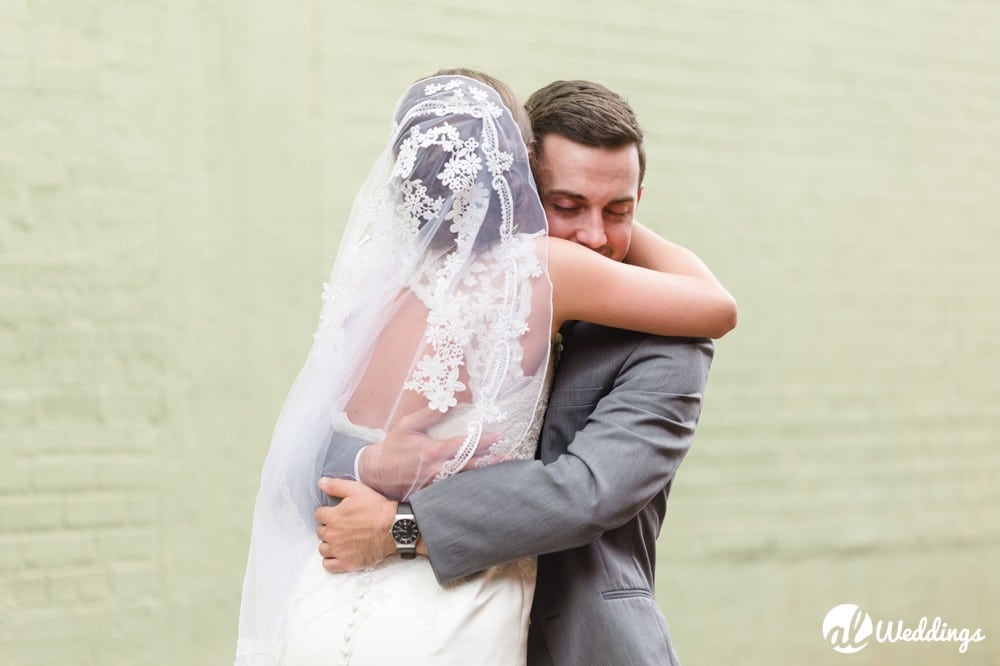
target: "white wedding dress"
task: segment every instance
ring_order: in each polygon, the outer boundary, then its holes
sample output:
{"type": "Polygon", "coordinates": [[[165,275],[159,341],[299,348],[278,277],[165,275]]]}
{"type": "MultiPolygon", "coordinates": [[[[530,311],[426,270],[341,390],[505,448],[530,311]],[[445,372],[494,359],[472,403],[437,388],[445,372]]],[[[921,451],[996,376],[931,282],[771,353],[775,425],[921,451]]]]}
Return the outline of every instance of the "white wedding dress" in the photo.
{"type": "MultiPolygon", "coordinates": [[[[308,563],[289,604],[289,640],[280,659],[281,666],[343,665],[374,666],[385,664],[479,666],[513,666],[525,664],[529,616],[535,584],[535,559],[531,558],[494,567],[444,587],[437,582],[427,557],[405,560],[394,557],[367,571],[334,575],[324,571],[319,554],[308,563]]],[[[544,390],[532,426],[512,456],[518,458],[533,458],[548,391],[544,390]]],[[[442,439],[465,431],[462,410],[457,409],[428,433],[442,439]]],[[[513,410],[528,408],[538,395],[537,385],[528,384],[523,391],[504,400],[501,407],[513,410]]],[[[371,441],[381,440],[385,434],[348,423],[343,416],[341,429],[347,434],[371,441]]]]}

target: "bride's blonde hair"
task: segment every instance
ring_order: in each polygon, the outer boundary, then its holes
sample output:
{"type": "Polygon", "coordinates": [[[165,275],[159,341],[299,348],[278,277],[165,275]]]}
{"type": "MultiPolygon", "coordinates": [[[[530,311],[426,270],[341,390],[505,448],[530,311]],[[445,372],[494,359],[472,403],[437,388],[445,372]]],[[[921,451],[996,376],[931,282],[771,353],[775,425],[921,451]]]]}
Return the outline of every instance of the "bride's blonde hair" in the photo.
{"type": "Polygon", "coordinates": [[[501,100],[511,113],[526,145],[531,145],[533,134],[531,122],[524,105],[509,86],[493,76],[479,71],[466,68],[446,68],[437,71],[432,76],[445,76],[454,75],[463,76],[480,82],[492,88],[500,96],[501,100]]]}

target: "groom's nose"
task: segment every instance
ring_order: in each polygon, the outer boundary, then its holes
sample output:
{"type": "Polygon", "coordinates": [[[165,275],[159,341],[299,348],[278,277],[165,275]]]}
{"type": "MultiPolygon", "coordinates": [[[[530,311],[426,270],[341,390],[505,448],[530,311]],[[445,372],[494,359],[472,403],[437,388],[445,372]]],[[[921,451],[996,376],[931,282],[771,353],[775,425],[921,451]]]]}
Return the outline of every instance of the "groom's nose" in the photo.
{"type": "Polygon", "coordinates": [[[574,241],[596,251],[602,251],[607,245],[607,237],[605,231],[602,211],[599,210],[587,211],[587,214],[581,217],[579,225],[573,237],[574,241]]]}

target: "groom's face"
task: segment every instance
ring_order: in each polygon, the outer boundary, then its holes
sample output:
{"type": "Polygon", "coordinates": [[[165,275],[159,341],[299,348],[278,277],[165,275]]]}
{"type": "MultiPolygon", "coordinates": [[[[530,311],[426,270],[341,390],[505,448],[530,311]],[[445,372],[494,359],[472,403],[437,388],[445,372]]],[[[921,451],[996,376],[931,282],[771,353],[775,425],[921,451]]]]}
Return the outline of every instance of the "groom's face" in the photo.
{"type": "Polygon", "coordinates": [[[639,181],[639,162],[637,146],[632,144],[616,149],[595,148],[578,143],[557,134],[548,134],[543,138],[536,177],[540,195],[548,220],[550,235],[576,242],[616,260],[623,260],[629,248],[632,222],[642,191],[639,181]]]}

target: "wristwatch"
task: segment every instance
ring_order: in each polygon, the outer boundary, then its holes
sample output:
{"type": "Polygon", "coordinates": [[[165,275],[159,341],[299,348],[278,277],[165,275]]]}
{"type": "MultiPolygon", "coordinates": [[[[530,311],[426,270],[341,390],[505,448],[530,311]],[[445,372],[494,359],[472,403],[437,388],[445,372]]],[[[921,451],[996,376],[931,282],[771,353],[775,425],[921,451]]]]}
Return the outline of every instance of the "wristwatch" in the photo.
{"type": "Polygon", "coordinates": [[[416,546],[419,536],[419,530],[410,503],[399,501],[394,521],[391,527],[391,536],[396,546],[397,552],[402,559],[412,559],[416,557],[416,546]]]}

